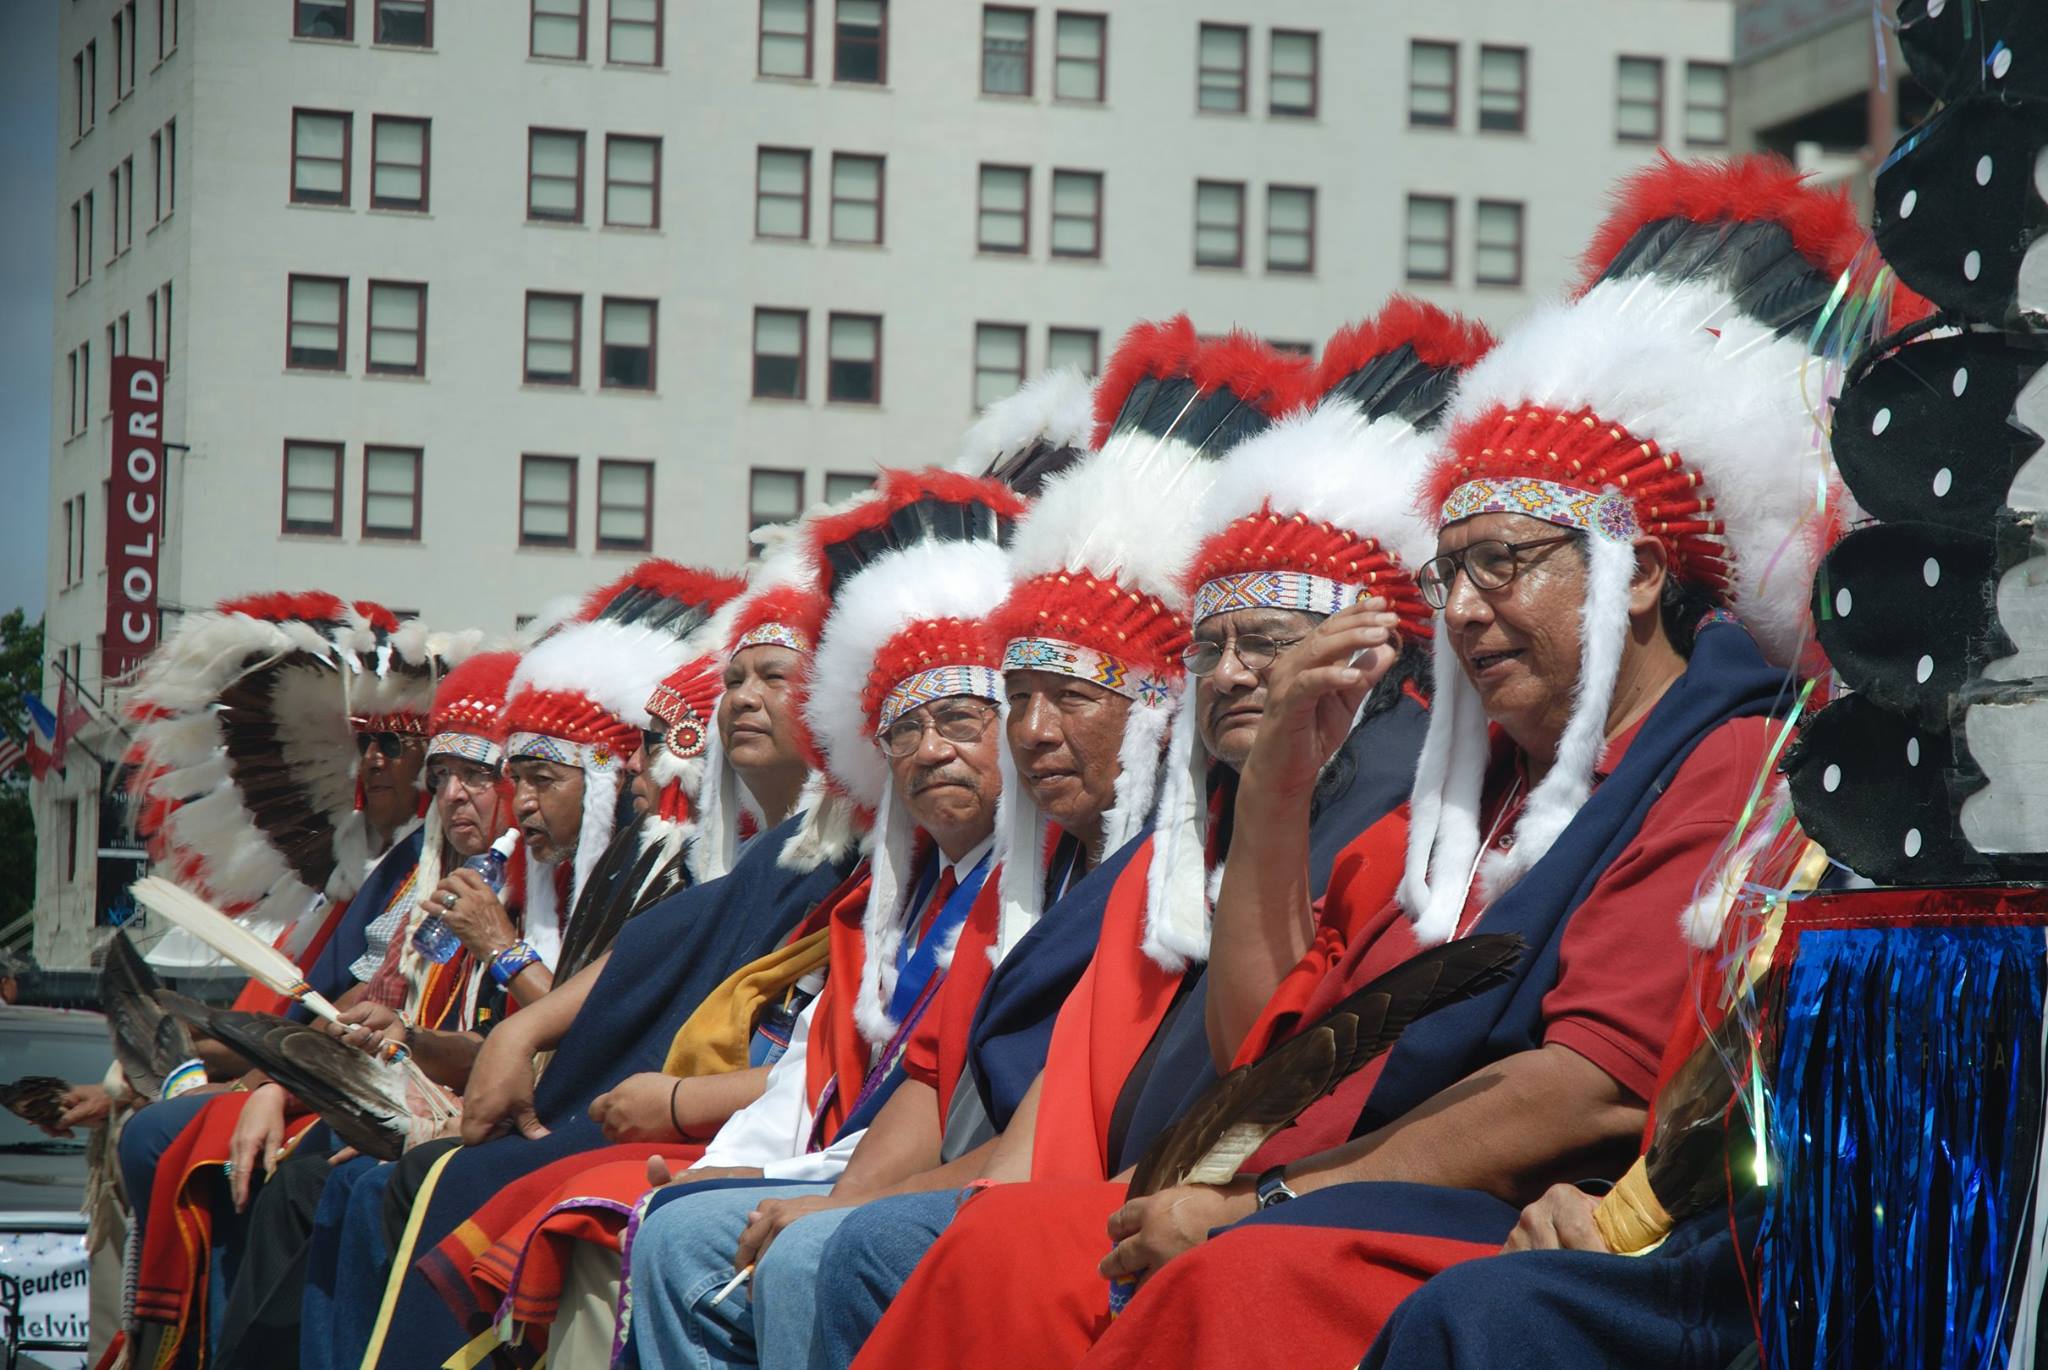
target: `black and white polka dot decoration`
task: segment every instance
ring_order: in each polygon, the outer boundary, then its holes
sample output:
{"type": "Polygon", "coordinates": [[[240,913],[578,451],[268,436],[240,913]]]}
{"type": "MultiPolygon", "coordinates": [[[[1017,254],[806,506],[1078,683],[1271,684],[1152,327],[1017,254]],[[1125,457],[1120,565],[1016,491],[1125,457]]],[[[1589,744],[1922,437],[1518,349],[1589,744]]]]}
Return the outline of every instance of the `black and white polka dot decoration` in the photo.
{"type": "Polygon", "coordinates": [[[2009,95],[2048,95],[2048,62],[2023,59],[2048,52],[2048,7],[2035,0],[1901,0],[1897,7],[1898,40],[1915,79],[1940,101],[1949,103],[1980,90],[1997,90],[2009,95]]]}
{"type": "Polygon", "coordinates": [[[2004,327],[2048,324],[2048,247],[2035,248],[2048,223],[2048,165],[2037,165],[2036,151],[2048,142],[2048,100],[1983,94],[1943,107],[1899,143],[1876,178],[1874,219],[1878,248],[1900,279],[1940,307],[2004,327]]]}

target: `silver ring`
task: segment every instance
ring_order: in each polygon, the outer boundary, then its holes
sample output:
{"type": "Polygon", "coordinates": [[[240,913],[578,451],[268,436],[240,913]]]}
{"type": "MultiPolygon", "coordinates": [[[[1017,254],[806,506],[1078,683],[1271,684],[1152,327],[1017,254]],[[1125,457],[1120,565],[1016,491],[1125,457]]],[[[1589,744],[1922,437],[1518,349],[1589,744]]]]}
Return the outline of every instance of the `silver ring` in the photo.
{"type": "Polygon", "coordinates": [[[457,902],[457,897],[451,892],[444,892],[441,898],[441,903],[444,910],[452,910],[455,906],[457,902]]]}

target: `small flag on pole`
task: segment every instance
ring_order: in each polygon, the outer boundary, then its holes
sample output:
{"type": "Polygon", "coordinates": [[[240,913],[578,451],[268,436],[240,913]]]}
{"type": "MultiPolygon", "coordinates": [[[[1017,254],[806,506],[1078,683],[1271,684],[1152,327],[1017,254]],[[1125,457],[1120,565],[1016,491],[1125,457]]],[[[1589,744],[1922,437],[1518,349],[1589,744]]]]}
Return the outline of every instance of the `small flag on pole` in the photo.
{"type": "Polygon", "coordinates": [[[0,777],[4,777],[26,758],[27,752],[21,743],[9,736],[0,735],[0,777]]]}

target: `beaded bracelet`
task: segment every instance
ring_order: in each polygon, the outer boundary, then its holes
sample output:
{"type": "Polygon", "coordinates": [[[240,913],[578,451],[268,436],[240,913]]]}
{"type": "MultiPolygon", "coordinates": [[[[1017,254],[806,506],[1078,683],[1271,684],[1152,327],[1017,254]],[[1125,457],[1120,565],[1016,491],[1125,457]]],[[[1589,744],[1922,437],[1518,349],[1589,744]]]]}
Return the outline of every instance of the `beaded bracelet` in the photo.
{"type": "Polygon", "coordinates": [[[519,940],[497,953],[491,960],[490,973],[501,987],[507,987],[527,967],[541,962],[541,956],[527,941],[519,940]]]}

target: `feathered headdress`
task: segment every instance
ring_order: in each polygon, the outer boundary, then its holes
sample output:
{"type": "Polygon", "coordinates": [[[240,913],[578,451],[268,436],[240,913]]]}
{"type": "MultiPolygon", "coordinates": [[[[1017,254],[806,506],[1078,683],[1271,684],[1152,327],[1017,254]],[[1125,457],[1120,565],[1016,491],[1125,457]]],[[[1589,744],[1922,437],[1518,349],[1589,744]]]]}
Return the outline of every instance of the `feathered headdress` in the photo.
{"type": "Polygon", "coordinates": [[[1094,422],[1092,394],[1087,380],[1077,368],[1050,369],[1027,383],[1012,395],[988,405],[964,437],[953,470],[999,480],[1027,499],[1036,495],[1050,476],[1073,464],[1090,450],[1094,422]]]}

